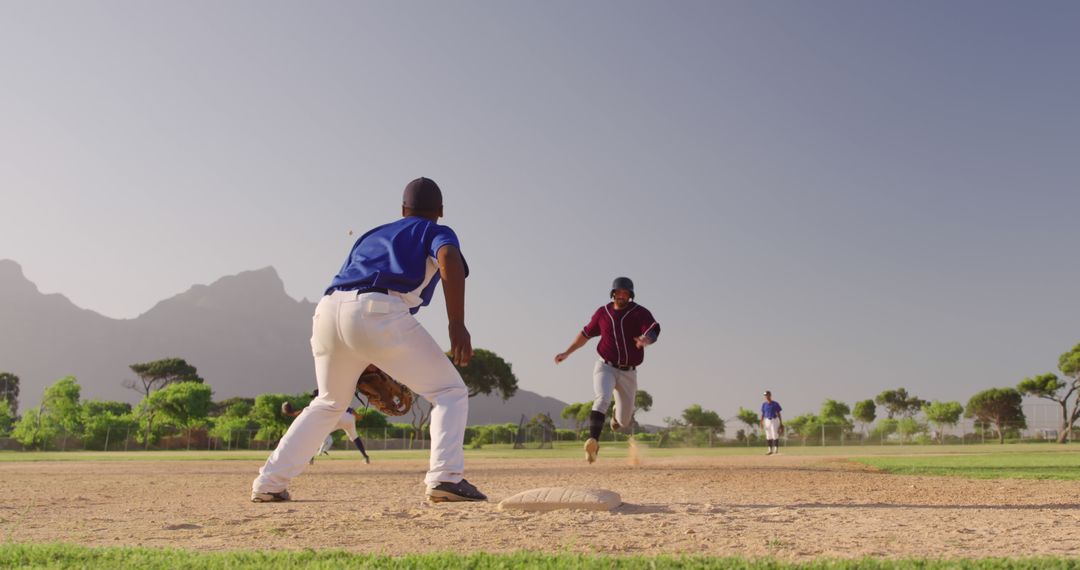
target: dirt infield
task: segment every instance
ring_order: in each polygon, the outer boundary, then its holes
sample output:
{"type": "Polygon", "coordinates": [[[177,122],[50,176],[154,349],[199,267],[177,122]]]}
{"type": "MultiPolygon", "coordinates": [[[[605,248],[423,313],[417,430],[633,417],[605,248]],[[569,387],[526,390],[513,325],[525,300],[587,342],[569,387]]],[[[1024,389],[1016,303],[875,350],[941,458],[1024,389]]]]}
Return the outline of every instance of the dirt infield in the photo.
{"type": "Polygon", "coordinates": [[[637,467],[624,460],[602,458],[595,466],[571,460],[470,460],[468,478],[491,496],[490,503],[428,505],[423,499],[422,475],[427,462],[407,460],[319,462],[297,479],[291,489],[295,502],[274,504],[249,503],[249,484],[260,464],[251,461],[19,462],[0,464],[0,540],[19,542],[59,541],[89,545],[172,546],[198,550],[335,549],[385,554],[528,550],[638,554],[689,553],[720,555],[772,555],[786,559],[829,557],[971,557],[1033,555],[1080,556],[1080,543],[1073,529],[1080,527],[1080,481],[989,480],[885,475],[834,457],[783,456],[644,459],[637,467]],[[612,512],[509,513],[497,511],[495,502],[524,489],[551,486],[600,486],[620,493],[626,504],[612,512]]]}

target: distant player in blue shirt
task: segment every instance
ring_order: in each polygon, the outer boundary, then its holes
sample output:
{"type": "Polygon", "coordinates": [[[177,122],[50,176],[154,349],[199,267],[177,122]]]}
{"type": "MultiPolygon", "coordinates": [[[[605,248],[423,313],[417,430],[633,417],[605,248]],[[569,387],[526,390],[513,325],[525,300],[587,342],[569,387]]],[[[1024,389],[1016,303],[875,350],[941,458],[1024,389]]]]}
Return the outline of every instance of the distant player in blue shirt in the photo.
{"type": "Polygon", "coordinates": [[[430,422],[431,446],[426,495],[430,501],[484,501],[487,497],[464,479],[463,441],[468,411],[468,390],[454,365],[466,366],[473,353],[470,335],[464,323],[464,290],[468,269],[455,232],[436,223],[443,215],[442,192],[435,182],[424,177],[410,182],[404,190],[401,219],[372,229],[359,238],[318,304],[313,319],[311,343],[319,394],[292,424],[253,482],[252,502],[289,501],[288,483],[303,471],[311,454],[334,428],[352,401],[358,376],[372,363],[433,404],[430,422]],[[450,358],[412,315],[430,303],[434,290],[441,279],[449,322],[450,358]]]}
{"type": "Polygon", "coordinates": [[[779,453],[779,438],[783,433],[784,428],[781,413],[782,409],[779,403],[773,400],[771,391],[766,390],[764,393],[765,402],[761,404],[761,417],[759,422],[765,433],[769,449],[767,455],[771,455],[779,453]]]}

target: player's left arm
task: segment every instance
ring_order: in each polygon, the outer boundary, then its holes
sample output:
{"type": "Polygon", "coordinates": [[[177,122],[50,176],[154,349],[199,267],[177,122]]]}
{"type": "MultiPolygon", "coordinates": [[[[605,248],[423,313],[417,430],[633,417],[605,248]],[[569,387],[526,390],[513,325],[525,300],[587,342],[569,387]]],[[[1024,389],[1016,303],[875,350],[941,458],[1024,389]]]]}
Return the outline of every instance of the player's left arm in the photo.
{"type": "Polygon", "coordinates": [[[651,313],[646,313],[648,317],[643,321],[642,326],[641,334],[635,338],[635,343],[639,349],[657,342],[660,332],[660,326],[658,322],[652,318],[651,313]]]}
{"type": "Polygon", "coordinates": [[[458,366],[466,366],[473,354],[471,342],[471,336],[465,325],[465,279],[467,275],[467,268],[458,248],[453,245],[445,245],[437,250],[437,260],[441,277],[447,312],[452,361],[458,366]]]}

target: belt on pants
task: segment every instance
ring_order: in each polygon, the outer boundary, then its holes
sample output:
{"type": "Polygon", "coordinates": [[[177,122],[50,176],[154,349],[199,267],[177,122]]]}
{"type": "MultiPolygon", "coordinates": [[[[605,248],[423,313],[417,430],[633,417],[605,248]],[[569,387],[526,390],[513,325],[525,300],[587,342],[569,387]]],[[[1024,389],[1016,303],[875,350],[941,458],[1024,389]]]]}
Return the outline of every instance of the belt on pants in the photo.
{"type": "Polygon", "coordinates": [[[354,291],[358,294],[371,293],[376,293],[389,294],[389,290],[385,288],[364,286],[360,286],[356,287],[348,287],[336,288],[332,291],[354,291]]]}
{"type": "Polygon", "coordinates": [[[622,371],[634,371],[636,368],[636,366],[623,366],[615,364],[609,361],[604,360],[603,362],[607,365],[622,371]]]}

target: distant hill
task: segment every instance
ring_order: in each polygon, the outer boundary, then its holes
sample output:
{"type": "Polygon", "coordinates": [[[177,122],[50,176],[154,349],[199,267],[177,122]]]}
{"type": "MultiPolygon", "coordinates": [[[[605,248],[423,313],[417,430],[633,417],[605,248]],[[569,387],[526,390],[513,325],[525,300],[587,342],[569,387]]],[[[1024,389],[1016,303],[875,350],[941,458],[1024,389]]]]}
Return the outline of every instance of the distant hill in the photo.
{"type": "MultiPolygon", "coordinates": [[[[21,380],[20,411],[38,405],[44,388],[62,376],[75,375],[82,387],[82,399],[105,399],[138,402],[138,394],[121,386],[124,379],[135,379],[127,365],[175,356],[185,358],[214,389],[215,400],[271,392],[294,393],[309,390],[314,384],[309,339],[314,303],[289,298],[276,271],[270,267],[224,277],[209,285],[195,285],[185,292],[165,300],[134,319],[114,319],[78,307],[61,294],[42,294],[13,260],[0,260],[0,370],[16,374],[21,380]]],[[[566,403],[521,389],[515,397],[505,403],[498,397],[477,396],[470,401],[470,424],[518,421],[522,414],[550,413],[555,420],[566,403]]]]}

